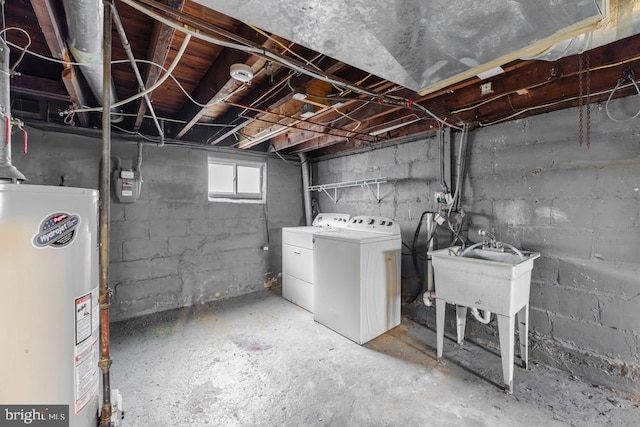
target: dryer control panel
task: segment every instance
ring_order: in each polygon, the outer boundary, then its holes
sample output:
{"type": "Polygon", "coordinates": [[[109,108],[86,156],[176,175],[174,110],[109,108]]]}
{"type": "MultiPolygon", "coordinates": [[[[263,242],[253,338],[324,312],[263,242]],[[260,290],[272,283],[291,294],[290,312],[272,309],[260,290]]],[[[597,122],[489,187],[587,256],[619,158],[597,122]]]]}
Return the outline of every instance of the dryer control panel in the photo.
{"type": "Polygon", "coordinates": [[[323,227],[344,228],[348,226],[350,216],[349,214],[335,213],[319,213],[314,220],[312,226],[323,227]]]}
{"type": "Polygon", "coordinates": [[[400,234],[400,225],[393,219],[385,217],[373,216],[355,216],[350,219],[346,229],[369,231],[385,234],[400,234]]]}

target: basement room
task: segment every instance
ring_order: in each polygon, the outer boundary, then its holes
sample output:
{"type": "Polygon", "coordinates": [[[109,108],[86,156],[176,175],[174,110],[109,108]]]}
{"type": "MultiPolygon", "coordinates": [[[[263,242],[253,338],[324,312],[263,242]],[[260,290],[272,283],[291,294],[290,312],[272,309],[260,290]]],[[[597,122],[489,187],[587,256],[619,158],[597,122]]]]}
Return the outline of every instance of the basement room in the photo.
{"type": "Polygon", "coordinates": [[[140,427],[205,426],[633,426],[640,421],[640,0],[448,0],[277,0],[0,0],[0,426],[140,427]]]}

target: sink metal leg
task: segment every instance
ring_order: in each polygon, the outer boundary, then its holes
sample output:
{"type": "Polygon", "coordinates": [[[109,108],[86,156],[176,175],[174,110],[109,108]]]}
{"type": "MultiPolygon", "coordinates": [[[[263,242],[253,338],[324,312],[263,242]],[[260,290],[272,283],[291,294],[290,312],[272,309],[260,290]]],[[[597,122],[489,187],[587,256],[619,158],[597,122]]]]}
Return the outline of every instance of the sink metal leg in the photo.
{"type": "Polygon", "coordinates": [[[457,344],[463,344],[465,331],[467,312],[467,307],[465,306],[456,305],[456,314],[457,336],[457,344]]]}
{"type": "Polygon", "coordinates": [[[442,357],[444,336],[445,316],[446,308],[446,304],[445,300],[440,299],[436,298],[436,322],[437,344],[437,360],[440,360],[442,357]]]}
{"type": "Polygon", "coordinates": [[[503,374],[505,386],[510,394],[513,393],[513,374],[514,370],[513,366],[514,362],[514,344],[515,322],[515,318],[497,314],[498,325],[503,374]]]}
{"type": "Polygon", "coordinates": [[[527,304],[517,312],[517,319],[519,332],[520,350],[520,355],[522,363],[522,367],[525,369],[528,369],[528,333],[529,311],[529,305],[527,304]]]}

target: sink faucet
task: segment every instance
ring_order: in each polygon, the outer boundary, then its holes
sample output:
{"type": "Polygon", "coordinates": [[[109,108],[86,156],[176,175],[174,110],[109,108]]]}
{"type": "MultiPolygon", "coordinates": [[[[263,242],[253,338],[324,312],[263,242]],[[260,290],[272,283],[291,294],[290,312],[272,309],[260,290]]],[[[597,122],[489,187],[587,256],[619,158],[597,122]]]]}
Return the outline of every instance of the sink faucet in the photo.
{"type": "Polygon", "coordinates": [[[478,234],[482,236],[486,236],[489,238],[483,240],[483,248],[492,250],[503,251],[504,249],[502,242],[496,241],[494,234],[484,229],[478,230],[478,234]]]}

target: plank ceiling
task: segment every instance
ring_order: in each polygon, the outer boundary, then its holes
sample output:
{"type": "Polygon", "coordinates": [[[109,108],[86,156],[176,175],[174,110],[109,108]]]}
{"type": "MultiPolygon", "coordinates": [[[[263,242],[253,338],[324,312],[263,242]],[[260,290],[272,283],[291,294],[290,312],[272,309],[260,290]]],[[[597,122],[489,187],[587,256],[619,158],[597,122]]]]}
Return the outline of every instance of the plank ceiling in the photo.
{"type": "MultiPolygon", "coordinates": [[[[300,21],[290,17],[295,26],[269,19],[267,2],[254,2],[254,8],[244,12],[229,6],[235,2],[176,0],[115,0],[115,6],[135,58],[170,67],[184,43],[186,35],[128,5],[131,1],[165,20],[230,44],[250,46],[250,52],[192,37],[172,73],[181,88],[170,78],[149,94],[165,137],[179,142],[238,147],[242,149],[288,153],[306,153],[311,157],[319,157],[433,132],[443,123],[476,127],[569,107],[604,102],[625,70],[640,70],[640,37],[633,35],[591,50],[552,61],[526,60],[503,54],[505,43],[503,34],[499,51],[468,67],[474,73],[500,65],[505,72],[482,80],[474,74],[443,75],[435,81],[408,82],[381,67],[383,55],[379,47],[371,51],[374,39],[388,47],[390,38],[382,35],[396,28],[398,33],[414,39],[419,32],[398,27],[397,17],[394,26],[363,35],[354,31],[365,22],[383,22],[379,15],[367,15],[367,8],[358,8],[358,17],[344,13],[340,18],[342,34],[325,15],[309,20],[309,10],[300,6],[300,21]],[[228,75],[231,65],[240,63],[250,66],[255,77],[248,83],[239,82],[228,75]],[[203,4],[229,12],[235,19],[203,4]],[[342,41],[349,50],[339,48],[342,41]]],[[[100,112],[71,112],[83,106],[99,106],[79,66],[52,62],[40,57],[75,60],[69,52],[69,30],[62,2],[51,0],[13,0],[5,4],[5,27],[17,27],[27,31],[31,39],[27,54],[19,60],[27,36],[16,30],[4,31],[11,48],[11,64],[19,62],[11,79],[12,117],[28,122],[50,122],[85,127],[101,127],[100,112]]],[[[144,101],[140,98],[124,104],[113,116],[113,133],[122,132],[157,141],[159,132],[144,101]]],[[[115,25],[112,29],[112,76],[118,101],[134,96],[141,91],[115,25]]],[[[575,20],[587,31],[597,24],[601,1],[584,0],[585,12],[576,13],[575,20]]],[[[421,57],[426,57],[431,45],[435,47],[439,26],[420,16],[415,25],[429,26],[428,37],[417,41],[421,57]]],[[[157,67],[138,61],[145,88],[152,86],[165,72],[157,67]]],[[[480,50],[478,34],[457,40],[450,50],[480,50]]],[[[614,93],[615,97],[635,94],[634,85],[627,85],[614,93]]],[[[526,45],[517,26],[511,25],[515,45],[526,45]]],[[[549,34],[540,34],[532,39],[560,39],[554,27],[549,34]]],[[[275,2],[271,14],[283,15],[275,5],[294,7],[290,2],[275,2]]],[[[639,2],[631,0],[610,0],[613,6],[639,2]]],[[[510,19],[509,15],[499,14],[495,27],[510,19]]],[[[406,62],[411,52],[401,52],[398,63],[406,62]]],[[[571,20],[560,22],[576,32],[571,20]]],[[[550,1],[555,5],[568,2],[550,1]]]]}

